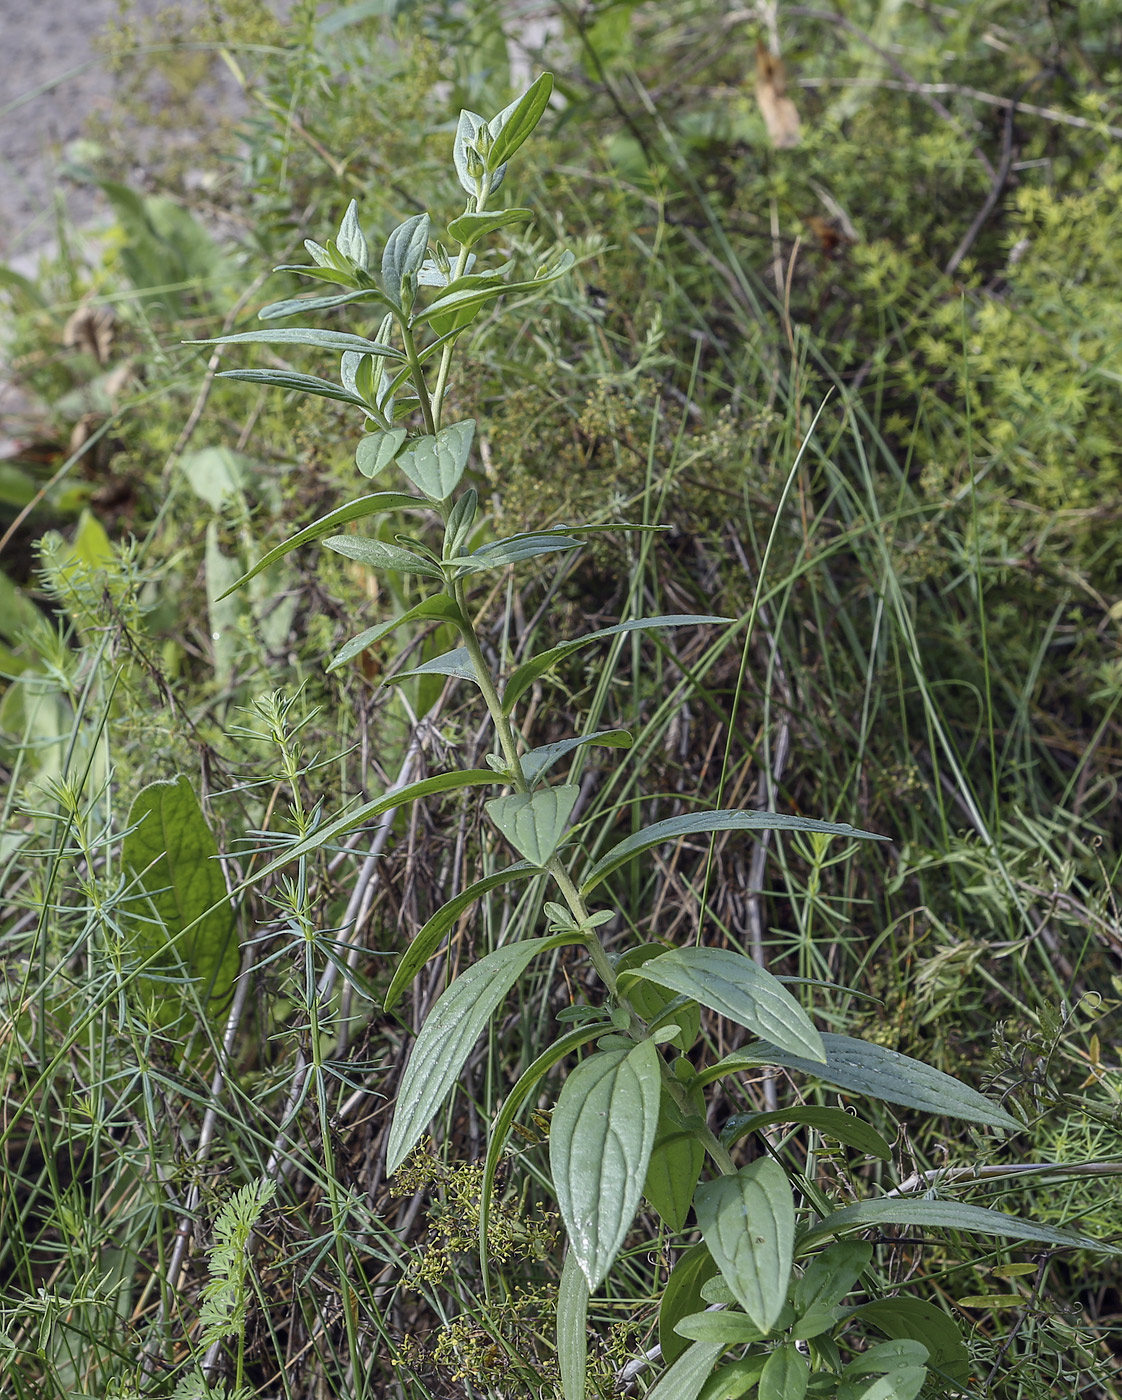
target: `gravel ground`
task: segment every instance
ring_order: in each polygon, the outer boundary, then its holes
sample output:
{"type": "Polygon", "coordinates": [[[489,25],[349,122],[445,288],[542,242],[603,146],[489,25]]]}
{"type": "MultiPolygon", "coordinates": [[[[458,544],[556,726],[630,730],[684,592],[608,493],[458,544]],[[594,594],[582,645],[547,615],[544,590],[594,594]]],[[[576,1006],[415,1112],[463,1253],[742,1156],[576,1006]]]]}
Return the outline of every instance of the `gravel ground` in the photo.
{"type": "MultiPolygon", "coordinates": [[[[54,191],[60,187],[56,172],[70,144],[83,135],[84,124],[95,113],[109,114],[115,83],[93,46],[94,38],[120,14],[120,0],[0,0],[0,261],[33,271],[36,252],[55,237],[54,191]]],[[[61,186],[71,218],[80,226],[98,218],[102,207],[96,192],[64,182],[61,186]]],[[[128,0],[130,16],[152,17],[168,7],[168,0],[128,0]]],[[[220,100],[228,111],[237,111],[238,95],[231,84],[220,84],[220,100]]],[[[178,0],[177,10],[188,15],[203,12],[203,0],[178,0]]],[[[144,150],[145,131],[132,132],[138,151],[144,150]]]]}

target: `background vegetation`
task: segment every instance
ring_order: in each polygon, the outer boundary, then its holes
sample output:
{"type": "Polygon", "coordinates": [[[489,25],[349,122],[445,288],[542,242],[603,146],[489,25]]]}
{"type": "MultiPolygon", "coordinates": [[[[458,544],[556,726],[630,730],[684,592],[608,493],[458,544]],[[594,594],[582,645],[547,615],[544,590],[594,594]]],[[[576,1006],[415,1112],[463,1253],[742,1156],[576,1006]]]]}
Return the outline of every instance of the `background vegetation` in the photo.
{"type": "MultiPolygon", "coordinates": [[[[743,670],[735,631],[722,650],[682,636],[624,641],[606,658],[582,651],[536,693],[529,720],[541,741],[601,720],[633,730],[638,758],[589,759],[581,775],[584,814],[673,816],[699,797],[848,821],[892,838],[844,850],[798,838],[664,852],[617,889],[622,928],[749,949],[775,970],[835,984],[813,994],[819,1022],[910,1053],[1020,1106],[1033,1128],[1005,1144],[880,1107],[878,1123],[898,1154],[892,1172],[794,1135],[782,1149],[841,1195],[929,1171],[934,1189],[1116,1239],[1120,1212],[1119,913],[1122,650],[1122,213],[1122,24],[1115,6],[1008,3],[727,6],[692,0],[539,7],[551,32],[511,4],[296,4],[282,26],[259,0],[212,0],[207,20],[106,36],[134,106],[175,104],[200,133],[136,188],[117,115],[94,133],[84,177],[108,193],[115,221],[92,266],[63,242],[31,281],[0,269],[10,313],[8,357],[36,408],[35,430],[0,468],[0,758],[4,775],[0,1394],[22,1397],[168,1394],[209,1346],[227,1346],[238,1385],[259,1396],[554,1394],[555,1221],[521,1185],[496,1200],[500,1292],[486,1304],[473,1247],[478,1177],[450,1164],[479,1158],[495,1108],[563,1006],[526,994],[471,1060],[470,1091],[405,1183],[384,1181],[382,1145],[405,1046],[448,973],[528,915],[516,899],[464,924],[399,1019],[372,1011],[409,936],[488,854],[471,797],[408,814],[323,856],[299,902],[282,880],[256,885],[237,908],[246,971],[232,1006],[202,1003],[176,961],[155,965],[121,848],[133,800],[148,782],[187,775],[234,887],[317,812],[423,771],[430,755],[482,763],[481,714],[438,676],[380,689],[390,652],[380,643],[331,673],[323,665],[360,620],[392,616],[413,603],[338,557],[305,550],[259,576],[248,596],[219,597],[270,545],[336,504],[353,471],[354,414],[215,378],[223,358],[182,342],[239,328],[297,282],[265,275],[358,202],[366,228],[381,235],[423,205],[454,215],[444,172],[458,109],[498,110],[544,50],[563,98],[540,129],[519,196],[538,212],[532,235],[510,232],[512,257],[538,263],[561,240],[578,252],[578,268],[503,323],[472,326],[471,373],[453,392],[480,422],[480,490],[498,532],[591,517],[671,522],[668,537],[624,536],[487,598],[496,657],[613,621],[631,603],[646,612],[747,613],[773,526],[756,647],[743,670]],[[245,86],[251,116],[228,129],[191,108],[191,75],[223,61],[245,86]],[[1096,1166],[988,1186],[935,1173],[1013,1163],[1096,1166]]],[[[1110,1261],[903,1239],[891,1271],[966,1327],[974,1396],[1117,1396],[1120,1280],[1110,1261]]],[[[601,1393],[655,1341],[652,1290],[671,1262],[654,1215],[641,1217],[623,1270],[594,1305],[601,1393]]],[[[794,1086],[775,1079],[728,1088],[727,1112],[791,1101],[794,1086]]],[[[545,1171],[544,1123],[526,1119],[516,1183],[545,1171]]],[[[408,634],[420,659],[448,646],[432,626],[408,634]]],[[[303,350],[282,363],[317,373],[303,350]]]]}

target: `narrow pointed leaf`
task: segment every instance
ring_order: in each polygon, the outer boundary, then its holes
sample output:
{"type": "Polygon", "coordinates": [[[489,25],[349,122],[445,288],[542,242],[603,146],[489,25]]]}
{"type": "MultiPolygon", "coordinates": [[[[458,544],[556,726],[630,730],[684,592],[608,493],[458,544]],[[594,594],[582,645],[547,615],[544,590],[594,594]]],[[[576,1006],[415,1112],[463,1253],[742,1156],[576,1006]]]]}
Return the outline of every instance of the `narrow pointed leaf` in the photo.
{"type": "Polygon", "coordinates": [[[591,1290],[599,1286],[620,1251],[639,1204],[657,1126],[661,1091],[658,1053],[652,1041],[641,1041],[632,1048],[601,1052],[584,1061],[566,1078],[553,1113],[549,1141],[551,1171],[561,1213],[574,1254],[591,1290]]]}
{"type": "Polygon", "coordinates": [[[410,442],[397,458],[397,464],[418,489],[435,501],[445,500],[457,487],[463,475],[470,453],[476,426],[475,420],[467,419],[444,428],[434,436],[428,435],[410,442]]]}
{"type": "Polygon", "coordinates": [[[468,908],[492,890],[512,882],[524,880],[540,873],[537,867],[528,862],[519,862],[475,882],[443,905],[418,932],[399,962],[384,999],[384,1009],[390,1012],[422,968],[437,951],[446,935],[468,908]]]}
{"type": "Polygon", "coordinates": [[[724,1343],[697,1342],[689,1346],[675,1361],[647,1395],[646,1400],[696,1400],[712,1373],[714,1365],[726,1348],[724,1343]]]}
{"type": "Polygon", "coordinates": [[[582,541],[573,537],[553,532],[544,532],[532,535],[523,535],[493,542],[479,548],[469,555],[458,557],[455,561],[459,575],[477,573],[511,564],[552,552],[561,552],[581,547],[582,541]]]}
{"type": "Polygon", "coordinates": [[[497,286],[486,286],[462,292],[449,292],[416,313],[412,319],[414,325],[421,324],[449,312],[460,312],[479,307],[501,295],[518,292],[535,290],[559,279],[570,271],[576,259],[570,250],[565,250],[555,265],[532,279],[511,283],[503,283],[497,286]]]}
{"type": "Polygon", "coordinates": [[[588,1355],[587,1332],[587,1309],[589,1298],[588,1284],[571,1250],[566,1255],[559,1287],[557,1309],[557,1352],[564,1400],[585,1400],[588,1355]]]}
{"type": "Polygon", "coordinates": [[[842,1109],[812,1106],[798,1106],[764,1113],[738,1114],[729,1119],[721,1133],[721,1142],[730,1147],[749,1133],[758,1132],[774,1124],[804,1124],[847,1145],[888,1162],[892,1161],[892,1149],[882,1135],[862,1120],[842,1109]]]}
{"type": "Polygon", "coordinates": [[[534,211],[524,207],[478,213],[466,213],[448,223],[448,234],[463,246],[470,248],[481,238],[504,227],[517,223],[526,222],[534,217],[534,211]]]}
{"type": "Polygon", "coordinates": [[[444,991],[422,1026],[401,1082],[387,1146],[387,1172],[393,1174],[416,1144],[451,1091],[470,1052],[490,1018],[534,957],[568,941],[560,937],[527,940],[499,948],[468,968],[444,991]]]}
{"type": "Polygon", "coordinates": [[[306,544],[316,541],[343,525],[374,514],[427,505],[419,498],[395,492],[385,492],[362,497],[339,508],[300,530],[286,541],[269,550],[258,562],[221,596],[225,598],[283,557],[306,544]]]}
{"type": "Polygon", "coordinates": [[[503,693],[503,711],[508,714],[524,692],[550,668],[578,650],[599,640],[636,630],[654,630],[666,627],[691,626],[730,622],[728,618],[705,615],[662,615],[637,619],[593,632],[560,644],[532,658],[515,669],[508,681],[503,693]]]}
{"type": "Polygon", "coordinates": [[[763,811],[722,810],[674,817],[655,823],[621,842],[596,863],[584,878],[580,891],[585,894],[626,863],[657,844],[691,835],[733,831],[789,830],[818,832],[824,834],[876,840],[887,839],[842,823],[834,823],[763,811]]]}
{"type": "Polygon", "coordinates": [[[964,1232],[1026,1240],[1053,1246],[1093,1250],[1101,1254],[1118,1255],[1122,1250],[1087,1236],[1055,1227],[1042,1225],[994,1210],[955,1201],[899,1198],[884,1198],[859,1202],[834,1212],[805,1233],[799,1240],[800,1252],[823,1239],[880,1226],[929,1227],[960,1230],[964,1232]]]}
{"type": "Polygon", "coordinates": [[[431,561],[398,546],[356,535],[329,536],[323,541],[324,547],[372,568],[389,570],[442,580],[442,576],[438,567],[431,561]]]}
{"type": "Polygon", "coordinates": [[[492,173],[508,161],[533,132],[548,104],[553,88],[553,75],[545,71],[522,96],[496,116],[487,126],[493,143],[486,157],[486,169],[492,173]]]}
{"type": "Polygon", "coordinates": [[[350,831],[396,808],[428,796],[467,786],[494,785],[495,773],[488,769],[475,769],[438,774],[392,790],[381,797],[355,807],[313,831],[255,874],[254,883],[267,878],[283,869],[293,861],[323,847],[350,831]]]}
{"type": "Polygon", "coordinates": [[[767,1334],[763,1332],[741,1311],[707,1310],[689,1315],[677,1323],[675,1330],[679,1336],[690,1341],[707,1342],[719,1342],[726,1346],[750,1344],[761,1341],[767,1334]]]}
{"type": "Polygon", "coordinates": [[[630,733],[624,730],[605,730],[537,747],[521,755],[521,767],[526,781],[532,784],[545,774],[555,763],[579,747],[586,745],[628,749],[632,746],[633,739],[630,733]]]}
{"type": "Polygon", "coordinates": [[[540,789],[528,794],[515,794],[490,800],[485,805],[491,819],[518,853],[539,867],[547,865],[561,839],[579,793],[579,786],[574,784],[540,789]]]}
{"type": "Polygon", "coordinates": [[[626,977],[650,981],[680,995],[684,995],[787,1050],[825,1062],[825,1054],[820,1035],[801,1006],[772,975],[748,957],[730,950],[696,947],[669,951],[627,971],[626,977]]]}
{"type": "Polygon", "coordinates": [[[396,672],[385,679],[386,685],[397,684],[411,677],[430,675],[446,675],[478,683],[474,666],[470,654],[465,647],[459,647],[412,668],[396,672]]]}
{"type": "Polygon", "coordinates": [[[355,334],[314,328],[279,328],[271,330],[258,330],[227,335],[215,338],[186,342],[194,344],[221,344],[258,343],[274,345],[300,345],[342,353],[374,354],[398,360],[404,360],[403,353],[393,347],[355,334]]]}
{"type": "Polygon", "coordinates": [[[338,294],[322,297],[302,297],[282,300],[265,306],[258,313],[258,318],[265,321],[281,319],[291,315],[319,312],[352,303],[372,300],[384,303],[385,299],[379,288],[354,288],[338,294]]]}
{"type": "Polygon", "coordinates": [[[402,626],[414,621],[443,621],[458,626],[464,625],[462,615],[454,600],[445,594],[435,594],[396,617],[368,628],[348,641],[331,660],[326,669],[332,671],[347,663],[383,638],[402,626]]]}
{"type": "Polygon", "coordinates": [[[786,1302],[794,1245],[795,1219],[792,1190],[783,1169],[771,1158],[762,1158],[731,1176],[723,1176],[700,1186],[695,1194],[695,1208],[702,1235],[728,1287],[754,1324],[765,1334],[773,1327],[786,1302]]]}
{"type": "Polygon", "coordinates": [[[823,1032],[821,1036],[826,1055],[825,1065],[760,1042],[745,1047],[703,1073],[706,1079],[715,1078],[740,1066],[774,1064],[812,1075],[847,1092],[855,1093],[936,1114],[943,1114],[972,1122],[1019,1132],[1021,1125],[1001,1107],[953,1077],[898,1052],[853,1037],[823,1032]]]}
{"type": "Polygon", "coordinates": [[[286,371],[259,369],[235,369],[220,371],[216,377],[268,385],[289,391],[313,395],[347,403],[365,409],[364,402],[341,386],[318,377],[286,371]]]}

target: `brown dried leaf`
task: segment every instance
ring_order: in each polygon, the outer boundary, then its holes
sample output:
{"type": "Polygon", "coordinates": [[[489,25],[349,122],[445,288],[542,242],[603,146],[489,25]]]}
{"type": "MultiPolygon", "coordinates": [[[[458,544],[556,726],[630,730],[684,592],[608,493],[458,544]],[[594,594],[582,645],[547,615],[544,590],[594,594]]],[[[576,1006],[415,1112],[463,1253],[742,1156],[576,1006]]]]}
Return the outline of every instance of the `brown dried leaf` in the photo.
{"type": "Polygon", "coordinates": [[[779,56],[771,54],[762,41],[757,41],[756,60],[756,96],[773,148],[782,149],[797,146],[801,138],[800,118],[794,103],[786,94],[786,76],[784,64],[779,56]]]}
{"type": "Polygon", "coordinates": [[[109,306],[92,306],[87,304],[78,307],[68,320],[63,332],[63,346],[68,349],[76,349],[92,353],[100,366],[104,367],[108,362],[113,342],[114,313],[109,306]]]}

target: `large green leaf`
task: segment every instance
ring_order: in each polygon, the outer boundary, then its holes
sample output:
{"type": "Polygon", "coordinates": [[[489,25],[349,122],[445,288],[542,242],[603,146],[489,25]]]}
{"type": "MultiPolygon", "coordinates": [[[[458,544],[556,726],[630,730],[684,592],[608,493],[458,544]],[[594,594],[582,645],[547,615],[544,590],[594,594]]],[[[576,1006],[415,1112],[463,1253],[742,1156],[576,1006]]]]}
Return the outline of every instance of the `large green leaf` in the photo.
{"type": "Polygon", "coordinates": [[[802,1008],[773,976],[747,956],[725,949],[694,947],[671,950],[627,971],[626,978],[646,980],[690,998],[751,1031],[794,1052],[826,1061],[819,1034],[802,1008]]]}
{"type": "Polygon", "coordinates": [[[413,507],[423,507],[428,504],[418,497],[395,492],[382,492],[362,497],[337,508],[299,531],[284,542],[272,548],[226,592],[232,592],[296,549],[320,539],[341,526],[369,515],[413,507]]]}
{"type": "Polygon", "coordinates": [[[740,1400],[756,1386],[766,1363],[766,1356],[750,1355],[722,1366],[716,1371],[700,1393],[699,1400],[740,1400]]]}
{"type": "Polygon", "coordinates": [[[357,535],[328,536],[323,542],[324,547],[373,568],[433,578],[440,581],[443,577],[438,566],[429,560],[399,546],[357,535]]]}
{"type": "Polygon", "coordinates": [[[547,866],[559,843],[580,791],[578,785],[568,784],[555,787],[543,787],[526,794],[513,794],[488,801],[485,805],[491,819],[518,853],[539,867],[547,866]]]}
{"type": "Polygon", "coordinates": [[[210,339],[186,342],[192,344],[221,344],[257,343],[281,345],[298,345],[327,350],[338,353],[353,352],[383,356],[397,360],[405,359],[402,352],[389,345],[350,333],[313,328],[297,328],[293,327],[237,333],[210,339]]]}
{"type": "Polygon", "coordinates": [[[771,1158],[762,1158],[731,1176],[722,1176],[697,1188],[694,1204],[704,1240],[732,1294],[756,1326],[765,1334],[774,1324],[785,1305],[793,1255],[795,1223],[793,1195],[784,1170],[771,1158]]]}
{"type": "Polygon", "coordinates": [[[732,831],[792,830],[877,840],[888,839],[843,823],[833,823],[763,811],[721,810],[679,816],[656,822],[622,841],[597,862],[585,876],[581,888],[582,895],[587,893],[620,867],[655,845],[690,835],[732,831]]]}
{"type": "Polygon", "coordinates": [[[884,1375],[860,1388],[860,1383],[844,1381],[838,1391],[838,1400],[850,1400],[851,1393],[854,1400],[916,1400],[927,1380],[926,1367],[903,1367],[884,1375]]]}
{"type": "Polygon", "coordinates": [[[380,797],[349,810],[314,830],[255,874],[254,882],[263,880],[278,872],[293,861],[314,852],[355,828],[399,807],[428,796],[467,786],[494,785],[496,775],[490,770],[463,770],[438,774],[392,790],[380,797]]]}
{"type": "Polygon", "coordinates": [[[492,143],[485,160],[485,170],[492,173],[507,162],[533,132],[547,107],[553,87],[553,75],[544,71],[523,95],[512,103],[487,124],[492,143]]]}
{"type": "Polygon", "coordinates": [[[441,429],[435,436],[428,435],[412,440],[397,457],[397,464],[415,486],[434,501],[441,501],[450,496],[460,482],[468,461],[476,427],[475,419],[466,419],[441,429]]]}
{"type": "Polygon", "coordinates": [[[476,881],[447,902],[424,924],[401,957],[385,996],[384,1005],[386,1011],[391,1011],[406,989],[423,967],[439,948],[445,936],[469,907],[492,890],[510,882],[523,880],[540,873],[537,867],[529,862],[519,862],[476,881]]]}
{"type": "Polygon", "coordinates": [[[1003,1236],[1056,1246],[1087,1249],[1110,1255],[1122,1253],[1119,1249],[1093,1238],[1058,1228],[1039,1224],[987,1208],[953,1201],[894,1197],[862,1201],[832,1213],[800,1237],[799,1245],[800,1253],[818,1241],[850,1232],[888,1225],[910,1227],[935,1227],[985,1235],[1003,1236]]]}
{"type": "Polygon", "coordinates": [[[154,782],[143,788],[133,801],[123,845],[123,862],[136,883],[130,888],[130,925],[147,973],[138,978],[135,986],[156,1006],[164,1023],[174,1020],[185,1002],[181,990],[169,984],[181,979],[180,966],[197,982],[199,993],[208,1004],[217,1007],[227,998],[237,975],[240,959],[233,913],[218,856],[217,845],[188,779],[182,775],[173,780],[154,782]]]}
{"type": "Polygon", "coordinates": [[[749,1133],[759,1132],[774,1124],[804,1124],[847,1145],[888,1162],[892,1161],[892,1149],[883,1136],[868,1124],[843,1109],[813,1106],[795,1106],[770,1112],[741,1114],[731,1116],[722,1130],[721,1139],[725,1146],[731,1146],[749,1133]]]}
{"type": "Polygon", "coordinates": [[[387,1144],[387,1172],[394,1173],[415,1145],[454,1086],[463,1065],[491,1016],[534,957],[571,940],[560,934],[552,938],[527,940],[497,949],[468,968],[444,991],[422,1026],[401,1082],[387,1144]]]}
{"type": "Polygon", "coordinates": [[[679,1321],[701,1309],[703,1302],[701,1287],[718,1273],[717,1266],[705,1243],[699,1243],[684,1251],[675,1264],[665,1287],[659,1309],[659,1343],[665,1363],[671,1364],[687,1350],[687,1342],[675,1332],[679,1321]]]}
{"type": "Polygon", "coordinates": [[[515,669],[506,684],[503,695],[503,712],[509,714],[523,693],[542,675],[553,666],[578,650],[596,641],[628,632],[692,625],[702,625],[731,622],[729,618],[707,615],[661,615],[637,619],[593,632],[560,644],[531,658],[515,669]]]}
{"type": "Polygon", "coordinates": [[[557,1351],[564,1400],[585,1400],[587,1368],[587,1309],[589,1298],[588,1284],[571,1249],[566,1256],[559,1287],[557,1309],[557,1351]]]}
{"type": "Polygon", "coordinates": [[[464,620],[456,603],[447,594],[437,593],[397,616],[367,629],[348,641],[331,660],[325,670],[332,671],[343,665],[400,627],[414,621],[444,621],[463,628],[464,620]]]}
{"type": "Polygon", "coordinates": [[[916,1339],[926,1347],[930,1355],[930,1364],[955,1381],[965,1381],[970,1371],[970,1356],[955,1321],[931,1303],[922,1299],[903,1296],[880,1299],[854,1307],[850,1313],[851,1318],[867,1324],[888,1337],[900,1340],[916,1339]]]}
{"type": "Polygon", "coordinates": [[[872,1245],[865,1241],[842,1240],[833,1243],[812,1259],[796,1283],[792,1301],[800,1316],[834,1307],[840,1303],[854,1287],[861,1274],[870,1264],[873,1251],[872,1245]]]}
{"type": "Polygon", "coordinates": [[[726,1349],[725,1343],[707,1343],[699,1342],[691,1345],[678,1357],[648,1394],[645,1400],[696,1400],[710,1376],[717,1360],[726,1349]]]}
{"type": "Polygon", "coordinates": [[[843,1090],[937,1114],[944,1114],[972,1122],[1019,1131],[1021,1124],[1007,1112],[975,1090],[948,1075],[907,1056],[878,1045],[852,1037],[824,1032],[821,1036],[826,1055],[825,1066],[766,1043],[754,1043],[730,1055],[700,1075],[705,1083],[739,1068],[771,1063],[812,1075],[843,1090]]]}
{"type": "MultiPolygon", "coordinates": [[[[664,1092],[661,1105],[657,1132],[648,1167],[643,1194],[670,1229],[676,1233],[684,1230],[694,1193],[705,1159],[704,1149],[696,1134],[683,1128],[673,1105],[669,1103],[664,1092]]],[[[699,1092],[693,1109],[704,1119],[705,1103],[699,1092]]]]}
{"type": "Polygon", "coordinates": [[[593,1055],[576,1068],[565,1081],[552,1116],[549,1145],[554,1188],[572,1249],[591,1290],[599,1286],[621,1249],[639,1203],[657,1127],[661,1089],[659,1056],[654,1043],[645,1039],[630,1049],[610,1050],[593,1055]]]}

